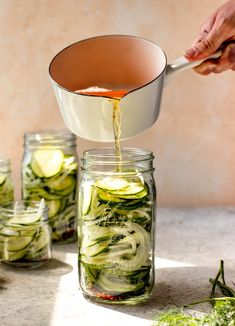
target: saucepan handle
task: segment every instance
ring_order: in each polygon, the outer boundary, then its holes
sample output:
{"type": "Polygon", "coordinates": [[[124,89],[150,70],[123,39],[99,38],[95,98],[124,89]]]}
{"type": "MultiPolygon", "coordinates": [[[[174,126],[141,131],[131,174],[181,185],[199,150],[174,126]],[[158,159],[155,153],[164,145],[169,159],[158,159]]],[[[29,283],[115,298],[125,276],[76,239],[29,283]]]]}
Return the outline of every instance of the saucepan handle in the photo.
{"type": "Polygon", "coordinates": [[[164,82],[164,84],[168,83],[168,82],[171,78],[175,76],[176,73],[183,71],[190,68],[193,68],[199,65],[204,61],[210,59],[216,59],[220,57],[223,51],[219,50],[210,56],[200,60],[190,61],[188,60],[184,57],[183,56],[176,59],[167,65],[166,70],[166,74],[164,82]]]}

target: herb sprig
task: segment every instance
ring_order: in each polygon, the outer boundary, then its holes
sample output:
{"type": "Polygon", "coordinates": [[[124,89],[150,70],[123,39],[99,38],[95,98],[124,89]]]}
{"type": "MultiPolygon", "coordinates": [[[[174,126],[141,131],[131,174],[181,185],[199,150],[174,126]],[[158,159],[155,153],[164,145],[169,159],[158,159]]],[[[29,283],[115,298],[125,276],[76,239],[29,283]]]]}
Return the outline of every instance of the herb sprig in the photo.
{"type": "Polygon", "coordinates": [[[221,259],[219,271],[217,273],[215,278],[210,278],[209,281],[212,285],[210,297],[204,300],[194,302],[181,308],[164,311],[157,315],[154,319],[152,326],[235,326],[235,290],[227,285],[225,280],[224,267],[224,261],[221,259]],[[212,309],[209,313],[201,317],[197,317],[185,312],[183,308],[189,308],[198,304],[205,303],[208,302],[212,304],[212,309]],[[222,297],[216,297],[216,293],[217,289],[220,290],[221,294],[225,296],[222,297]]]}

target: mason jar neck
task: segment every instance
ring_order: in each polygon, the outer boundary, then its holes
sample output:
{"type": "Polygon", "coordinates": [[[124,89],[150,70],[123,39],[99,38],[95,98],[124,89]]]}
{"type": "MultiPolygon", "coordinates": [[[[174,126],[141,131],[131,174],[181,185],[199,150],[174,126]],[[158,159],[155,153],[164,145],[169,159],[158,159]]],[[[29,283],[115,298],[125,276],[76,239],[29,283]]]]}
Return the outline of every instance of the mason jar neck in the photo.
{"type": "Polygon", "coordinates": [[[1,205],[0,210],[0,221],[2,217],[5,221],[13,217],[21,217],[36,216],[38,215],[40,217],[38,221],[39,222],[44,222],[48,221],[48,207],[46,206],[42,207],[40,206],[40,202],[34,201],[28,201],[21,200],[17,201],[13,201],[3,205],[1,205]]]}
{"type": "Polygon", "coordinates": [[[24,135],[24,146],[27,147],[51,147],[55,148],[67,147],[71,147],[76,146],[76,136],[72,133],[70,131],[64,130],[41,130],[37,131],[27,132],[24,135]]]}
{"type": "Polygon", "coordinates": [[[110,174],[135,174],[139,172],[143,173],[148,172],[154,172],[153,162],[154,156],[151,151],[137,148],[122,148],[121,154],[121,159],[115,155],[115,148],[100,148],[98,149],[93,149],[85,151],[81,160],[82,164],[81,168],[83,172],[95,173],[110,174]]]}
{"type": "Polygon", "coordinates": [[[0,172],[3,173],[7,173],[11,172],[11,163],[9,159],[0,158],[0,172]]]}

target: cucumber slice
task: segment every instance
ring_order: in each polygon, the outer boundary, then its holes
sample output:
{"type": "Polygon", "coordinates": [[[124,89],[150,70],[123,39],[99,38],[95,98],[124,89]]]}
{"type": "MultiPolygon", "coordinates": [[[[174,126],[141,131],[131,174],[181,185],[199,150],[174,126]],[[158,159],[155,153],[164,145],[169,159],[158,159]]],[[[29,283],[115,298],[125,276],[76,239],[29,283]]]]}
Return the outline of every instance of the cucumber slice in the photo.
{"type": "Polygon", "coordinates": [[[64,155],[62,151],[58,149],[39,149],[34,152],[32,157],[31,164],[32,171],[39,177],[42,178],[49,178],[58,174],[62,169],[64,159],[64,155]]]}
{"type": "Polygon", "coordinates": [[[11,252],[20,251],[27,247],[30,243],[32,241],[32,237],[24,237],[18,236],[20,237],[15,237],[11,236],[13,237],[6,237],[4,241],[4,252],[11,252]]]}
{"type": "Polygon", "coordinates": [[[118,196],[121,195],[134,195],[139,193],[143,191],[144,189],[144,184],[132,182],[129,182],[127,186],[126,187],[121,189],[109,190],[110,193],[118,196]]]}
{"type": "Polygon", "coordinates": [[[60,210],[61,203],[60,200],[48,200],[47,199],[46,204],[48,207],[48,218],[54,217],[60,210]]]}
{"type": "Polygon", "coordinates": [[[30,193],[28,190],[28,197],[35,196],[35,195],[38,196],[47,200],[53,200],[60,199],[61,196],[60,195],[56,193],[55,195],[55,193],[51,194],[44,189],[38,188],[33,189],[30,193]]]}
{"type": "MultiPolygon", "coordinates": [[[[132,193],[128,190],[126,194],[126,192],[120,193],[116,193],[114,194],[116,195],[121,198],[126,199],[141,199],[145,197],[146,195],[147,197],[148,191],[147,187],[142,188],[142,190],[141,191],[136,193],[132,193]]],[[[113,194],[115,193],[113,193],[111,193],[113,194]]]]}
{"type": "Polygon", "coordinates": [[[69,176],[60,175],[62,176],[54,177],[54,178],[47,181],[46,184],[47,186],[53,190],[58,191],[62,191],[72,186],[73,189],[75,185],[74,180],[74,178],[73,177],[68,175],[69,176]]]}
{"type": "Polygon", "coordinates": [[[92,196],[95,192],[95,187],[93,191],[92,190],[93,188],[91,184],[89,183],[85,183],[82,190],[82,196],[81,200],[82,208],[82,213],[83,215],[87,215],[91,207],[92,197],[92,196]]]}
{"type": "Polygon", "coordinates": [[[69,202],[67,197],[63,197],[65,198],[61,198],[60,201],[60,208],[58,212],[59,213],[63,212],[66,208],[67,206],[68,208],[68,202],[69,202]]]}
{"type": "Polygon", "coordinates": [[[97,193],[98,197],[103,201],[106,202],[111,202],[120,203],[125,202],[125,199],[122,199],[109,193],[109,192],[101,190],[100,188],[97,193]]]}
{"type": "Polygon", "coordinates": [[[9,225],[28,225],[32,224],[36,222],[39,222],[41,218],[41,215],[35,214],[30,214],[30,212],[26,215],[16,215],[10,219],[8,221],[9,225]]]}
{"type": "Polygon", "coordinates": [[[69,186],[67,188],[60,190],[58,190],[54,191],[54,193],[59,195],[62,196],[66,196],[73,192],[76,186],[76,182],[74,178],[71,176],[69,176],[69,186]]]}
{"type": "Polygon", "coordinates": [[[28,251],[25,256],[25,257],[23,258],[28,259],[31,261],[37,261],[48,260],[51,256],[51,250],[47,248],[49,247],[47,245],[40,250],[36,252],[32,252],[28,251]]]}
{"type": "Polygon", "coordinates": [[[15,261],[20,259],[24,257],[27,250],[28,249],[23,249],[25,250],[13,251],[13,252],[5,250],[3,251],[3,255],[2,259],[6,261],[15,261]]]}
{"type": "Polygon", "coordinates": [[[35,254],[43,248],[49,244],[50,240],[50,236],[49,232],[46,232],[46,230],[41,230],[40,234],[36,237],[32,243],[32,246],[30,246],[30,249],[27,254],[27,257],[34,257],[35,254]]]}
{"type": "Polygon", "coordinates": [[[64,161],[64,169],[68,170],[70,174],[71,173],[76,173],[78,168],[78,163],[77,165],[76,158],[74,156],[66,155],[65,154],[64,161]]]}
{"type": "Polygon", "coordinates": [[[7,178],[7,176],[1,173],[0,174],[0,186],[2,186],[5,182],[7,178]]]}
{"type": "Polygon", "coordinates": [[[98,180],[97,181],[95,185],[99,188],[110,191],[115,190],[119,190],[124,188],[127,187],[129,183],[128,182],[126,179],[120,178],[109,177],[105,177],[105,178],[98,180]]]}

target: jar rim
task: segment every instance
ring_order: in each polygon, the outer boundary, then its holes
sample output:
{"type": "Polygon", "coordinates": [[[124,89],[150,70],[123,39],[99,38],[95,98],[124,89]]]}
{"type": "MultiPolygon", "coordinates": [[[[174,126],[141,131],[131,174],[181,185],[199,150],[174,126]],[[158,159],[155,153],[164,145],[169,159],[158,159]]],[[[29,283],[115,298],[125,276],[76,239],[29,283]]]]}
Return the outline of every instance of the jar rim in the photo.
{"type": "Polygon", "coordinates": [[[76,138],[75,134],[66,129],[45,129],[43,130],[39,130],[31,131],[24,133],[24,143],[25,145],[38,144],[42,144],[40,145],[47,144],[56,145],[64,142],[69,141],[75,142],[76,138]]]}
{"type": "Polygon", "coordinates": [[[0,157],[0,169],[1,167],[10,166],[10,159],[6,158],[4,158],[0,157]]]}
{"type": "MultiPolygon", "coordinates": [[[[46,214],[48,211],[48,207],[45,205],[40,212],[40,201],[19,200],[15,200],[17,201],[12,201],[7,203],[0,206],[0,214],[1,214],[5,215],[3,216],[9,218],[14,214],[15,215],[19,215],[24,217],[30,214],[36,214],[41,213],[41,217],[38,222],[45,221],[49,220],[48,219],[48,214],[46,214]],[[30,211],[26,209],[30,207],[30,211]]],[[[1,216],[0,219],[1,221],[1,216]]]]}
{"type": "Polygon", "coordinates": [[[113,147],[104,147],[100,148],[97,148],[89,149],[83,152],[83,154],[82,161],[89,160],[89,159],[98,163],[102,163],[106,164],[110,163],[112,164],[116,162],[120,162],[124,164],[136,161],[138,162],[146,160],[154,159],[154,156],[152,151],[146,149],[130,147],[123,147],[121,150],[122,157],[121,162],[120,160],[115,154],[115,148],[113,147]]]}

